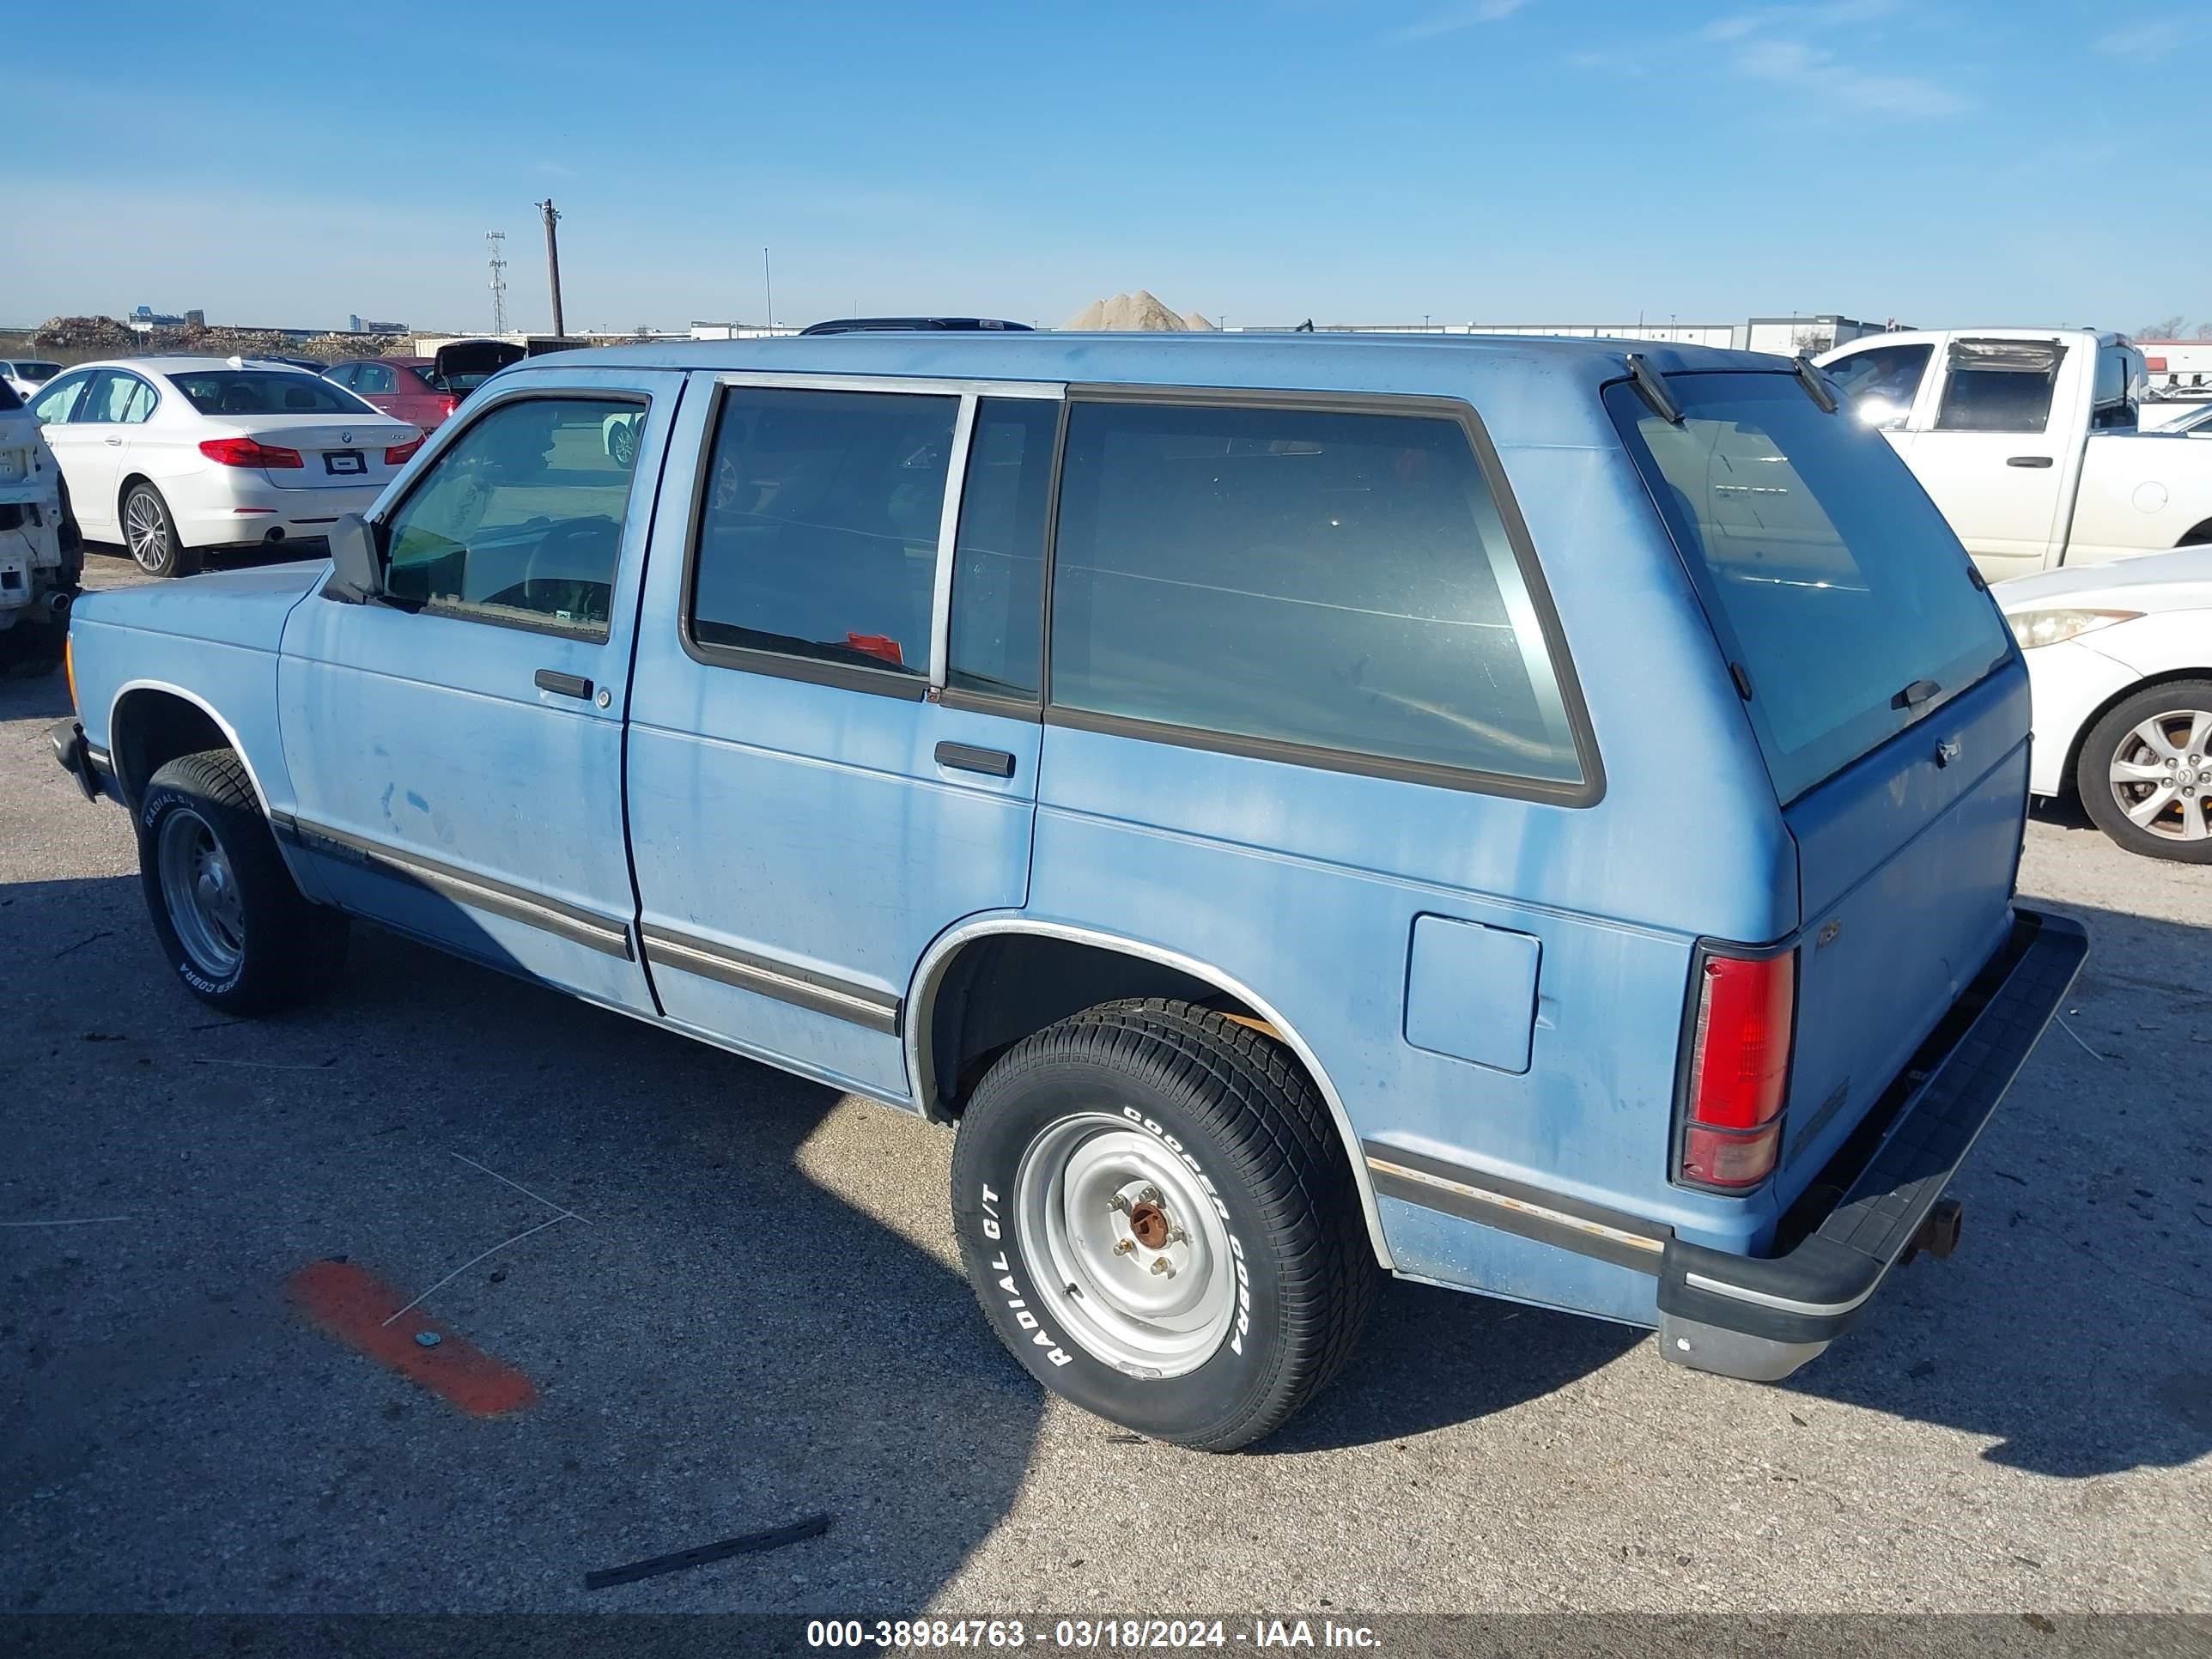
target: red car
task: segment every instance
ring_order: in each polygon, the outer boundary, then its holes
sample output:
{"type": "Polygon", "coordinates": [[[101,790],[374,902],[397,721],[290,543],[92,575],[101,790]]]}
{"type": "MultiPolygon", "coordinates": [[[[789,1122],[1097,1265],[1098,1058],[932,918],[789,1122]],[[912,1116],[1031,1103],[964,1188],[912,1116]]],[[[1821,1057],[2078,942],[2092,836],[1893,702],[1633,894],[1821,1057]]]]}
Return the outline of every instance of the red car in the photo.
{"type": "Polygon", "coordinates": [[[426,432],[435,428],[453,413],[462,395],[447,390],[431,358],[390,357],[337,362],[325,371],[325,377],[349,389],[384,413],[416,424],[426,432]]]}

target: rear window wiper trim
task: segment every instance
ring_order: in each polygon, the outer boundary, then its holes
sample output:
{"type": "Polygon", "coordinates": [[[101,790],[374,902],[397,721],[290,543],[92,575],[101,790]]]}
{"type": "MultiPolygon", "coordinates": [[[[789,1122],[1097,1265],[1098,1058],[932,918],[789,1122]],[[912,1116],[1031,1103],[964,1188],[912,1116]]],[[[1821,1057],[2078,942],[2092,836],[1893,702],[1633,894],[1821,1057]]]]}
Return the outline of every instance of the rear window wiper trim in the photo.
{"type": "Polygon", "coordinates": [[[1626,357],[1626,366],[1635,388],[1656,415],[1672,425],[1682,425],[1685,416],[1662,374],[1652,367],[1646,356],[1639,353],[1628,353],[1626,357]]]}
{"type": "Polygon", "coordinates": [[[1796,375],[1817,406],[1825,413],[1832,415],[1838,411],[1839,404],[1833,388],[1821,372],[1805,356],[1798,355],[1793,361],[1796,375]]]}

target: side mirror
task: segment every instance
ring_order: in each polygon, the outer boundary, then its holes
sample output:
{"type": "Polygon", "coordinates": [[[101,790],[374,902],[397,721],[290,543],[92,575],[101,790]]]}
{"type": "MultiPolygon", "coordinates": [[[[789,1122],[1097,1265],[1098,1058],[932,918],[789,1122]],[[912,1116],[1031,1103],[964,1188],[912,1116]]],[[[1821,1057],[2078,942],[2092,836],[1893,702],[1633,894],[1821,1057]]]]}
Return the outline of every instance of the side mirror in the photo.
{"type": "Polygon", "coordinates": [[[383,597],[384,551],[379,528],[354,513],[338,516],[329,531],[328,542],[332,564],[332,574],[323,591],[323,597],[344,603],[374,603],[383,597]]]}

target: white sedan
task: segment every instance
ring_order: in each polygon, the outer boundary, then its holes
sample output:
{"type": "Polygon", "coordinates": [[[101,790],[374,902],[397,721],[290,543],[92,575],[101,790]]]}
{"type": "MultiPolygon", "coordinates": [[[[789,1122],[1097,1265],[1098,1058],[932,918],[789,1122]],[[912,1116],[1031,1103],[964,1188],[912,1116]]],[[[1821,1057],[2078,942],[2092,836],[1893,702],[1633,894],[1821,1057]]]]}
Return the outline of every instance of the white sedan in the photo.
{"type": "Polygon", "coordinates": [[[60,471],[69,506],[87,540],[124,543],[138,565],[156,576],[189,574],[209,549],[319,541],[340,514],[365,512],[423,441],[420,428],[386,416],[344,389],[301,368],[254,360],[174,356],[82,364],[48,382],[29,403],[60,471]]]}
{"type": "Polygon", "coordinates": [[[2148,856],[2212,863],[2212,544],[2087,568],[2065,568],[1998,584],[1993,590],[2024,649],[2031,672],[2035,739],[2029,784],[2033,793],[2051,798],[2075,790],[2091,818],[2122,847],[2148,856]]]}

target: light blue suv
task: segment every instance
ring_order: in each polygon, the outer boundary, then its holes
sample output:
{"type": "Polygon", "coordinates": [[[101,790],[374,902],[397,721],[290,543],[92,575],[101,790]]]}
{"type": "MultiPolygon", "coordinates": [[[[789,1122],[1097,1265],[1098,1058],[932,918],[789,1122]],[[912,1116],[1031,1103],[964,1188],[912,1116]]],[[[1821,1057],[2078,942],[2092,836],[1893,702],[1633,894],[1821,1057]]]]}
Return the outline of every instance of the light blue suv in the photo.
{"type": "Polygon", "coordinates": [[[2012,905],[2027,780],[2028,683],[2010,633],[1952,534],[1883,439],[1843,417],[1817,372],[1774,357],[1586,341],[1036,334],[843,336],[565,354],[518,364],[487,385],[318,562],[88,597],[73,613],[75,706],[54,737],[64,765],[135,813],[153,927],[176,975],[216,1007],[257,1013],[327,986],[355,916],[959,1130],[946,1217],[990,1324],[1044,1385],[1149,1436],[1224,1450],[1278,1427],[1344,1360],[1384,1272],[1657,1329],[1666,1359],[1745,1378],[1784,1377],[1850,1325],[1895,1261],[1956,1233],[1942,1191],[2063,994],[2087,948],[2076,926],[2012,905]]]}

